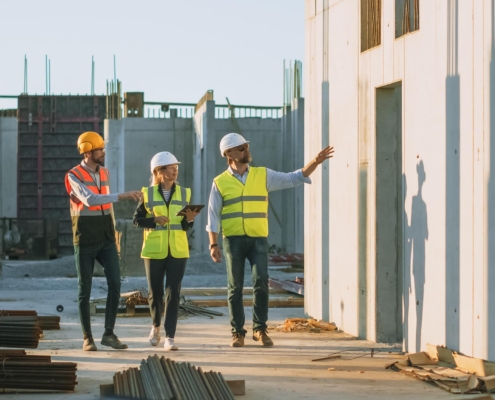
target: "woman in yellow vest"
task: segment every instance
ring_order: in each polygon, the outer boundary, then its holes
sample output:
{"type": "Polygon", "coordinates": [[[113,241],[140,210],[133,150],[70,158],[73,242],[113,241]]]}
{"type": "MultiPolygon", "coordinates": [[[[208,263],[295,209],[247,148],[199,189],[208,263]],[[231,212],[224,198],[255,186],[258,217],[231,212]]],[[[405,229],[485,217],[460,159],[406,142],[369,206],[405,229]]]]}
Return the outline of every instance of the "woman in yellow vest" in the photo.
{"type": "Polygon", "coordinates": [[[185,216],[176,216],[178,212],[190,202],[191,192],[189,188],[180,187],[177,182],[179,162],[174,155],[168,152],[159,152],[151,159],[151,186],[142,188],[143,198],[136,209],[133,220],[135,227],[145,228],[143,244],[141,255],[144,261],[148,285],[150,310],[153,324],[149,338],[152,346],[157,346],[161,339],[160,330],[162,313],[164,312],[165,318],[164,326],[166,339],[164,345],[164,350],[177,350],[174,340],[176,330],[179,308],[181,283],[184,275],[187,260],[189,256],[189,246],[186,232],[192,228],[194,219],[198,213],[188,210],[185,216]],[[165,291],[163,282],[166,277],[165,291]]]}

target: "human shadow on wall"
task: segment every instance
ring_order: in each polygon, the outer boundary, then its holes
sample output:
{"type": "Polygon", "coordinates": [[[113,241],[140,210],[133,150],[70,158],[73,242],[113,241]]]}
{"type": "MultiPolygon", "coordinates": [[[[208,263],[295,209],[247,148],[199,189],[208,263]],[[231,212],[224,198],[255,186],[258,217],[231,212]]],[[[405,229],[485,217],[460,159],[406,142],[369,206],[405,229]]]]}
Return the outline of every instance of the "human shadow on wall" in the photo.
{"type": "MultiPolygon", "coordinates": [[[[424,302],[425,270],[425,247],[428,235],[427,207],[422,195],[422,191],[423,185],[426,179],[426,174],[423,161],[420,161],[416,168],[418,176],[418,193],[412,199],[411,224],[409,229],[410,251],[412,251],[412,273],[414,281],[414,285],[416,304],[416,342],[415,351],[419,352],[421,349],[421,342],[424,302]]],[[[405,273],[409,276],[410,280],[410,274],[405,273]]]]}
{"type": "Polygon", "coordinates": [[[460,351],[460,157],[461,153],[460,144],[460,77],[458,71],[458,0],[449,0],[448,4],[447,27],[447,51],[446,104],[445,116],[446,120],[445,149],[446,153],[445,168],[446,186],[445,191],[445,339],[446,346],[456,351],[460,351]]]}

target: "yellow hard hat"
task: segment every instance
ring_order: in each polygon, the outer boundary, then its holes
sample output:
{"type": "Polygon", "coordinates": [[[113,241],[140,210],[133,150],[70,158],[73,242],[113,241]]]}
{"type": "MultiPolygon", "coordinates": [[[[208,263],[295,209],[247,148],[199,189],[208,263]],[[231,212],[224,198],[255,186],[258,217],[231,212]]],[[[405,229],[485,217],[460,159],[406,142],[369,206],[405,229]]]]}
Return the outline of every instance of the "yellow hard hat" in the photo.
{"type": "Polygon", "coordinates": [[[99,149],[104,147],[105,145],[103,138],[97,133],[92,131],[88,131],[81,134],[78,139],[77,144],[80,154],[82,154],[94,150],[99,149]]]}

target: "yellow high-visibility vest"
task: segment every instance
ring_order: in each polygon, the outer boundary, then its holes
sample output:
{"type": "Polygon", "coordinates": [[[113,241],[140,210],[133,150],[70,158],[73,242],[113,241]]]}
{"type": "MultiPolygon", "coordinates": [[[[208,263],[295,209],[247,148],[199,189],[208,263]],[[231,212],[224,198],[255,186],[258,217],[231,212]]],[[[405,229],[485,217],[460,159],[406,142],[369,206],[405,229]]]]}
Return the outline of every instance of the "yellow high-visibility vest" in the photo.
{"type": "Polygon", "coordinates": [[[222,227],[224,236],[237,236],[246,235],[252,237],[267,237],[269,232],[268,229],[268,205],[267,172],[265,167],[250,167],[245,185],[232,175],[228,170],[215,178],[214,181],[223,199],[223,208],[221,216],[222,227]]]}
{"type": "Polygon", "coordinates": [[[162,259],[167,257],[170,249],[170,254],[176,258],[189,258],[189,247],[187,235],[183,229],[181,223],[183,216],[175,216],[179,211],[190,202],[191,192],[190,188],[183,188],[177,185],[168,207],[164,201],[162,196],[158,191],[162,189],[159,185],[148,187],[143,187],[142,190],[144,203],[147,213],[147,217],[166,216],[171,220],[166,225],[158,225],[153,229],[144,229],[144,235],[143,246],[141,254],[141,258],[162,259]]]}

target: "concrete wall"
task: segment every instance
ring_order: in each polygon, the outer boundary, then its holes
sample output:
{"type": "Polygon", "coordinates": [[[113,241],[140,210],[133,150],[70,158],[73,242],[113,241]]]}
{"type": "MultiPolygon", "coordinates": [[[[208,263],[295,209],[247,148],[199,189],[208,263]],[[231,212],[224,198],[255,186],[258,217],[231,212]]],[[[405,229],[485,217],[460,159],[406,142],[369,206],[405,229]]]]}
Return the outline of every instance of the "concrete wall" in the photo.
{"type": "Polygon", "coordinates": [[[171,151],[181,163],[179,171],[179,183],[186,187],[190,187],[192,183],[192,119],[180,118],[125,118],[120,120],[105,120],[104,133],[106,143],[106,165],[110,171],[111,179],[110,183],[112,192],[122,192],[132,190],[139,190],[144,186],[148,186],[150,178],[150,161],[155,154],[161,151],[171,151]]]}
{"type": "Polygon", "coordinates": [[[470,355],[495,360],[495,186],[493,177],[495,150],[493,135],[495,103],[494,18],[493,1],[483,0],[420,1],[420,30],[395,39],[395,0],[382,0],[381,45],[360,53],[360,0],[306,0],[305,147],[306,161],[328,142],[336,147],[335,158],[314,173],[312,186],[305,186],[305,203],[306,311],[314,317],[332,320],[349,333],[373,340],[391,339],[390,324],[395,325],[407,351],[423,350],[428,342],[443,345],[470,355]],[[378,231],[384,222],[382,185],[379,174],[381,155],[389,151],[380,144],[380,134],[388,119],[380,120],[376,93],[392,84],[401,86],[400,164],[395,167],[402,177],[395,187],[400,189],[396,208],[402,229],[397,234],[397,270],[390,270],[391,262],[379,258],[381,247],[378,231]],[[389,299],[389,310],[383,307],[383,299],[389,299]]]}
{"type": "Polygon", "coordinates": [[[17,118],[12,118],[0,117],[0,205],[0,217],[17,218],[17,177],[18,151],[17,118]]]}

